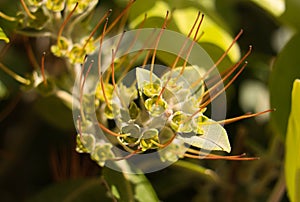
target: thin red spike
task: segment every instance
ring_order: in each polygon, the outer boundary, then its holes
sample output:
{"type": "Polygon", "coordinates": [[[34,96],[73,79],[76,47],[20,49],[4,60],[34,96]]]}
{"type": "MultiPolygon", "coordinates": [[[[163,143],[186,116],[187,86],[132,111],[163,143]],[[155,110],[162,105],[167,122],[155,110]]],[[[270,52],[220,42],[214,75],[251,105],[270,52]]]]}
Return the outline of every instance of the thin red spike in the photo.
{"type": "Polygon", "coordinates": [[[146,55],[143,62],[142,67],[143,68],[145,68],[146,65],[151,53],[151,51],[149,50],[146,55]]]}
{"type": "Polygon", "coordinates": [[[130,44],[128,48],[125,52],[126,53],[128,53],[131,48],[135,45],[135,43],[139,36],[141,31],[142,31],[142,27],[143,28],[145,23],[147,19],[147,13],[145,13],[144,18],[140,25],[138,27],[137,33],[134,38],[130,44]]]}
{"type": "MultiPolygon", "coordinates": [[[[219,157],[219,155],[217,155],[209,153],[203,152],[203,151],[190,148],[188,148],[187,151],[188,153],[195,154],[199,156],[206,156],[215,157],[219,157]]],[[[245,153],[243,153],[243,154],[231,156],[232,157],[240,157],[245,156],[245,153]]]]}
{"type": "Polygon", "coordinates": [[[196,32],[193,39],[192,44],[191,44],[187,53],[187,55],[184,62],[183,66],[179,75],[182,75],[184,72],[185,68],[187,64],[187,62],[193,47],[196,41],[198,33],[204,18],[204,17],[203,13],[200,21],[196,30],[196,32]]]}
{"type": "Polygon", "coordinates": [[[112,50],[112,62],[111,66],[112,76],[112,83],[115,91],[116,88],[115,75],[114,65],[115,53],[113,48],[112,50]]]}
{"type": "Polygon", "coordinates": [[[57,38],[57,44],[59,44],[59,40],[62,34],[64,28],[68,22],[78,6],[79,3],[77,2],[72,10],[67,16],[66,18],[63,22],[59,30],[57,38]]]}
{"type": "Polygon", "coordinates": [[[166,28],[167,23],[168,19],[169,11],[167,11],[165,19],[162,27],[158,35],[157,39],[155,43],[155,47],[154,48],[151,62],[150,71],[150,83],[152,83],[152,77],[154,65],[157,49],[160,39],[163,33],[166,28]]]}
{"type": "MultiPolygon", "coordinates": [[[[188,34],[186,39],[185,40],[183,45],[179,51],[179,52],[176,58],[171,67],[171,72],[173,68],[174,69],[178,62],[181,54],[183,50],[184,47],[185,49],[186,44],[188,41],[188,40],[192,33],[199,19],[200,15],[200,11],[199,11],[194,23],[188,34]]],[[[201,19],[200,23],[202,21],[201,19]]]]}
{"type": "Polygon", "coordinates": [[[84,88],[85,82],[90,71],[94,63],[94,60],[91,60],[90,64],[84,77],[83,78],[81,88],[82,93],[84,88]]]}
{"type": "Polygon", "coordinates": [[[267,113],[275,111],[275,109],[269,109],[261,112],[255,113],[251,114],[253,113],[248,113],[238,117],[228,119],[221,121],[217,121],[218,123],[223,124],[230,124],[230,123],[238,121],[244,119],[254,117],[267,113]]]}
{"type": "Polygon", "coordinates": [[[82,68],[80,74],[79,89],[79,96],[80,110],[81,116],[84,121],[85,119],[85,118],[82,106],[83,98],[83,89],[84,85],[83,78],[84,77],[83,74],[85,67],[86,57],[82,65],[82,68]]]}
{"type": "Polygon", "coordinates": [[[161,148],[165,148],[166,147],[172,143],[176,136],[176,134],[174,133],[171,139],[166,142],[165,144],[161,144],[156,142],[152,140],[151,141],[153,144],[161,148]]]}
{"type": "Polygon", "coordinates": [[[194,82],[192,85],[193,86],[197,85],[200,82],[206,79],[207,76],[217,67],[226,56],[229,52],[233,46],[237,41],[239,39],[243,32],[243,30],[240,30],[240,31],[234,39],[230,45],[227,49],[218,60],[205,74],[203,77],[199,78],[199,80],[194,82]]]}
{"type": "Polygon", "coordinates": [[[102,92],[105,102],[109,109],[112,109],[107,97],[105,92],[105,88],[103,80],[102,72],[100,72],[100,83],[102,92]]]}
{"type": "Polygon", "coordinates": [[[122,134],[118,134],[105,127],[104,125],[99,122],[98,123],[99,127],[106,133],[113,136],[118,137],[126,137],[127,135],[122,134]]]}
{"type": "MultiPolygon", "coordinates": [[[[156,102],[156,106],[157,105],[160,99],[168,84],[171,79],[173,69],[174,69],[178,62],[181,54],[187,43],[189,38],[193,31],[199,19],[200,15],[200,11],[199,11],[195,21],[187,36],[187,37],[184,42],[184,43],[180,49],[178,54],[176,58],[171,67],[170,74],[168,78],[158,96],[158,98],[156,102]]],[[[182,75],[183,72],[188,59],[195,41],[196,38],[201,25],[204,17],[203,13],[202,16],[197,28],[196,32],[193,39],[192,43],[189,48],[187,53],[187,57],[185,58],[185,62],[181,71],[177,78],[178,79],[180,75],[182,75]]]]}
{"type": "Polygon", "coordinates": [[[141,149],[138,149],[134,151],[126,156],[122,157],[117,157],[112,160],[116,161],[124,160],[128,159],[133,156],[139,153],[140,151],[141,153],[141,149]]]}
{"type": "Polygon", "coordinates": [[[21,4],[24,9],[26,13],[31,19],[35,20],[37,18],[32,14],[31,13],[26,4],[24,0],[20,0],[21,2],[21,4]]]}
{"type": "MultiPolygon", "coordinates": [[[[88,43],[94,35],[99,27],[103,22],[103,21],[107,19],[107,18],[110,14],[112,11],[112,9],[109,9],[105,14],[100,20],[94,28],[90,34],[87,40],[86,41],[86,42],[83,47],[82,50],[84,50],[88,43]]],[[[101,41],[102,39],[104,37],[101,37],[101,41]]]]}
{"type": "Polygon", "coordinates": [[[236,79],[241,73],[244,69],[246,67],[247,63],[245,63],[237,73],[225,86],[222,90],[218,92],[209,100],[208,100],[204,103],[200,105],[201,110],[202,109],[204,108],[211,102],[216,98],[228,88],[236,79]]]}
{"type": "Polygon", "coordinates": [[[45,76],[45,58],[46,52],[43,52],[43,54],[41,60],[41,72],[43,79],[43,81],[44,85],[47,85],[47,80],[45,76]]]}
{"type": "Polygon", "coordinates": [[[237,73],[226,85],[222,90],[217,92],[213,97],[207,100],[202,104],[200,105],[199,110],[198,110],[193,114],[185,120],[182,122],[184,123],[190,120],[199,113],[210,103],[215,99],[229,87],[240,74],[244,69],[247,64],[246,62],[237,73]]]}
{"type": "Polygon", "coordinates": [[[108,22],[108,18],[106,18],[106,23],[105,21],[104,27],[102,32],[102,36],[100,40],[100,43],[98,55],[98,73],[99,77],[101,76],[102,78],[102,74],[101,61],[102,45],[104,36],[106,31],[106,29],[108,22]]]}
{"type": "MultiPolygon", "coordinates": [[[[112,62],[111,66],[112,69],[114,69],[114,66],[113,67],[112,65],[114,65],[115,55],[116,57],[116,55],[122,40],[124,35],[126,31],[124,30],[120,37],[118,42],[116,46],[116,48],[114,51],[112,48],[112,62]]],[[[107,84],[109,81],[110,75],[111,73],[114,74],[114,72],[108,72],[108,74],[106,82],[107,84]]]]}
{"type": "Polygon", "coordinates": [[[212,87],[204,93],[198,98],[198,101],[202,100],[205,96],[208,96],[210,92],[218,88],[219,86],[219,85],[223,84],[224,81],[228,78],[229,78],[229,76],[233,74],[233,73],[239,66],[250,54],[252,50],[252,46],[249,46],[249,49],[247,53],[242,57],[240,61],[230,68],[230,71],[222,78],[223,79],[219,81],[212,87]]]}
{"type": "Polygon", "coordinates": [[[81,91],[82,85],[82,81],[84,76],[83,75],[83,74],[85,67],[86,58],[85,58],[81,68],[80,75],[80,79],[79,83],[80,87],[80,91],[81,91]]]}
{"type": "MultiPolygon", "coordinates": [[[[129,9],[133,4],[136,0],[131,0],[124,9],[119,15],[112,23],[107,29],[106,33],[107,31],[107,33],[111,31],[111,29],[113,29],[116,24],[129,9]]],[[[102,37],[101,35],[99,39],[103,38],[102,37]]]]}
{"type": "Polygon", "coordinates": [[[198,159],[215,160],[231,160],[242,161],[257,160],[261,158],[257,157],[242,157],[246,154],[243,154],[239,156],[210,156],[209,154],[205,156],[206,155],[200,156],[202,155],[194,155],[185,153],[184,156],[189,158],[198,159]]]}
{"type": "MultiPolygon", "coordinates": [[[[85,82],[90,71],[92,66],[93,66],[94,61],[92,60],[90,64],[84,77],[83,76],[83,81],[81,78],[80,81],[82,80],[82,83],[80,89],[80,108],[81,106],[80,110],[82,118],[82,119],[86,119],[85,118],[83,110],[83,94],[85,82]]],[[[82,67],[82,73],[80,74],[83,74],[84,64],[82,67]]]]}
{"type": "Polygon", "coordinates": [[[77,120],[78,127],[78,131],[80,135],[80,139],[82,143],[83,142],[82,135],[82,124],[80,115],[78,115],[77,120]]]}
{"type": "MultiPolygon", "coordinates": [[[[137,30],[137,32],[134,38],[131,42],[124,54],[125,56],[125,57],[122,58],[120,62],[120,65],[123,64],[124,60],[126,60],[126,56],[128,53],[135,44],[137,39],[140,34],[140,32],[141,32],[147,18],[147,14],[145,12],[144,18],[142,22],[139,26],[137,30]]],[[[139,55],[140,54],[136,54],[133,58],[131,58],[130,62],[126,67],[122,73],[122,74],[121,78],[122,77],[128,72],[131,66],[135,61],[139,55]]],[[[142,52],[143,51],[142,49],[138,52],[142,52]]]]}

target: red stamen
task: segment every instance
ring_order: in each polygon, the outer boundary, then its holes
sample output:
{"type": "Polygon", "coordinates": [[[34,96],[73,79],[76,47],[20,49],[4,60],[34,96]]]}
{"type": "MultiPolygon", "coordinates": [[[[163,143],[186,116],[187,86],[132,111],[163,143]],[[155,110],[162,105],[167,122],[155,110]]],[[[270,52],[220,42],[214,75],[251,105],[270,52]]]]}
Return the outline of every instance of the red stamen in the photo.
{"type": "Polygon", "coordinates": [[[122,157],[118,157],[113,159],[115,161],[125,160],[135,155],[141,151],[141,149],[138,149],[134,151],[126,156],[122,157]]]}
{"type": "Polygon", "coordinates": [[[41,60],[41,72],[43,79],[43,81],[44,85],[47,85],[47,80],[45,76],[45,58],[46,52],[43,52],[43,54],[41,60]]]}
{"type": "Polygon", "coordinates": [[[112,83],[115,91],[116,88],[115,75],[114,65],[115,53],[113,48],[112,50],[112,62],[111,66],[112,76],[112,83]]]}
{"type": "Polygon", "coordinates": [[[167,23],[168,19],[169,11],[167,11],[165,19],[162,27],[158,35],[157,39],[155,43],[155,47],[154,48],[151,62],[150,71],[150,83],[152,83],[152,77],[154,66],[155,59],[158,45],[161,37],[163,33],[166,28],[167,23]]]}
{"type": "Polygon", "coordinates": [[[122,134],[118,134],[114,132],[107,128],[99,122],[98,123],[99,127],[106,133],[113,136],[118,137],[126,137],[127,135],[122,134]]]}
{"type": "Polygon", "coordinates": [[[62,34],[64,28],[68,22],[75,11],[78,5],[78,2],[77,2],[72,10],[67,16],[65,20],[63,22],[59,30],[57,38],[57,44],[59,44],[59,40],[62,34]]]}
{"type": "MultiPolygon", "coordinates": [[[[83,47],[82,50],[84,50],[90,40],[96,32],[99,27],[106,18],[107,20],[107,18],[110,14],[112,11],[110,8],[100,20],[90,34],[83,47]]],[[[104,37],[101,37],[101,41],[102,39],[104,37]]]]}
{"type": "MultiPolygon", "coordinates": [[[[119,15],[112,23],[107,29],[106,33],[107,31],[107,33],[113,29],[116,24],[129,9],[133,4],[136,0],[131,0],[124,9],[119,15]]],[[[103,36],[100,36],[100,40],[102,37],[103,36]]]]}
{"type": "Polygon", "coordinates": [[[219,87],[219,85],[223,84],[224,81],[228,78],[229,78],[229,76],[233,74],[233,73],[239,66],[250,54],[252,50],[252,46],[249,46],[249,50],[248,51],[241,59],[241,60],[229,69],[230,71],[218,82],[212,87],[204,93],[198,98],[198,101],[202,100],[205,96],[208,96],[210,92],[211,92],[219,87]]]}
{"type": "Polygon", "coordinates": [[[218,60],[205,74],[203,77],[199,78],[199,80],[194,82],[191,86],[193,87],[197,85],[198,85],[198,83],[206,79],[207,76],[217,67],[226,56],[229,52],[233,46],[237,41],[239,39],[243,32],[243,30],[240,30],[240,31],[236,37],[234,39],[230,45],[227,49],[218,60]]]}
{"type": "MultiPolygon", "coordinates": [[[[195,21],[186,38],[183,44],[180,49],[178,54],[171,67],[170,74],[168,78],[158,96],[158,98],[156,102],[156,106],[157,105],[159,100],[160,100],[162,95],[166,88],[168,84],[171,79],[173,69],[174,69],[178,62],[181,54],[187,43],[189,38],[193,31],[197,23],[200,16],[200,11],[199,11],[195,21]]],[[[199,24],[197,29],[199,29],[201,24],[203,20],[203,14],[199,24]]],[[[198,32],[198,30],[197,30],[195,35],[195,37],[198,32]]],[[[190,52],[189,50],[188,52],[190,52]]],[[[177,78],[179,78],[178,76],[177,78]]],[[[191,48],[190,49],[191,51],[191,48]]]]}
{"type": "Polygon", "coordinates": [[[226,156],[210,155],[211,154],[203,155],[194,155],[186,153],[185,152],[184,156],[189,158],[198,159],[215,160],[231,160],[242,161],[257,160],[260,158],[258,157],[245,157],[244,158],[245,154],[243,154],[236,156],[226,156]]]}
{"type": "Polygon", "coordinates": [[[100,40],[100,43],[98,55],[98,74],[100,78],[100,76],[102,77],[101,61],[102,46],[103,40],[106,30],[106,29],[108,22],[108,18],[106,18],[106,23],[105,21],[104,27],[102,32],[102,36],[100,40]]]}
{"type": "Polygon", "coordinates": [[[35,20],[37,18],[33,15],[32,15],[26,4],[24,0],[20,0],[21,2],[21,4],[24,9],[26,13],[31,19],[35,20]]]}

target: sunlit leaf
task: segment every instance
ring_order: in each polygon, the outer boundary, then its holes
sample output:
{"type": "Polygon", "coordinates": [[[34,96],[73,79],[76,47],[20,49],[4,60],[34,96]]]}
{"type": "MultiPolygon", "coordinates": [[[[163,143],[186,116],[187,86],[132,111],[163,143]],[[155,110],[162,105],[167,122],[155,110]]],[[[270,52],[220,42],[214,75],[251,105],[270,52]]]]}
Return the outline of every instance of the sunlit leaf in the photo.
{"type": "Polygon", "coordinates": [[[9,39],[6,35],[1,27],[0,28],[0,40],[3,40],[7,43],[9,43],[9,39]]]}
{"type": "MultiPolygon", "coordinates": [[[[206,15],[201,28],[205,33],[198,42],[206,42],[214,44],[218,46],[224,50],[225,51],[234,39],[223,29],[210,18],[206,15]]],[[[194,22],[190,19],[194,19],[198,12],[198,9],[194,8],[188,8],[180,10],[176,10],[173,15],[174,21],[175,19],[177,26],[178,24],[179,29],[182,33],[187,35],[189,31],[190,27],[192,27],[193,23],[194,22]]],[[[228,55],[233,62],[236,62],[240,57],[240,51],[238,46],[234,45],[231,51],[230,51],[228,55]]]]}
{"type": "Polygon", "coordinates": [[[300,62],[300,58],[298,52],[300,45],[300,34],[297,34],[290,40],[280,53],[277,58],[275,62],[271,76],[270,83],[270,91],[271,107],[276,109],[276,112],[272,113],[271,114],[272,123],[277,132],[283,136],[286,134],[286,130],[290,111],[290,106],[291,94],[293,82],[296,78],[300,78],[300,70],[299,66],[300,62]]]}
{"type": "MultiPolygon", "coordinates": [[[[155,1],[144,1],[141,3],[133,6],[137,7],[130,16],[130,27],[135,28],[142,22],[144,18],[144,14],[140,8],[142,6],[149,9],[146,11],[149,21],[153,20],[155,18],[160,18],[162,23],[165,16],[167,10],[171,11],[174,8],[176,8],[172,14],[172,21],[168,25],[168,29],[181,32],[186,35],[188,34],[193,24],[199,10],[203,11],[203,4],[201,7],[201,3],[195,3],[189,6],[181,6],[185,4],[190,5],[185,1],[176,1],[175,3],[170,1],[157,0],[155,1]]],[[[206,15],[203,23],[201,29],[206,33],[201,38],[199,42],[206,42],[214,44],[218,46],[225,51],[231,43],[233,39],[227,31],[220,24],[219,20],[214,19],[210,18],[211,15],[206,15]]],[[[240,51],[238,46],[234,45],[232,49],[228,55],[231,60],[235,62],[239,59],[240,55],[240,51]]],[[[156,21],[152,23],[154,27],[157,27],[158,21],[157,19],[156,21]]],[[[146,26],[149,24],[146,20],[146,26]]]]}
{"type": "Polygon", "coordinates": [[[282,15],[285,10],[285,0],[251,0],[254,2],[258,5],[262,7],[262,8],[266,10],[273,15],[277,17],[281,15],[282,15]]]}
{"type": "Polygon", "coordinates": [[[291,202],[299,202],[300,200],[300,156],[300,107],[299,103],[300,99],[300,80],[296,79],[294,83],[292,93],[292,102],[291,111],[288,124],[286,140],[285,168],[285,175],[288,193],[291,202]]]}

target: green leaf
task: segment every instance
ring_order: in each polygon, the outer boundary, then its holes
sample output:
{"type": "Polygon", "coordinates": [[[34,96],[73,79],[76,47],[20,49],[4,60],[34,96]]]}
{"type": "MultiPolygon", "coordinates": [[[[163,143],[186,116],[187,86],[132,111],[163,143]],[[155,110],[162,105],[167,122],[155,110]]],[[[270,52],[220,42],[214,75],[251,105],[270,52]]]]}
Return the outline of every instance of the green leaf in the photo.
{"type": "Polygon", "coordinates": [[[231,150],[230,142],[229,141],[226,130],[223,127],[223,126],[213,120],[209,119],[206,120],[206,121],[198,125],[201,125],[201,130],[203,131],[203,135],[198,135],[182,134],[178,136],[178,139],[181,139],[188,144],[192,145],[193,146],[207,150],[224,151],[228,152],[228,154],[231,150]]]}
{"type": "Polygon", "coordinates": [[[285,10],[285,0],[250,0],[252,1],[270,13],[275,16],[278,17],[283,14],[283,13],[285,10]]]}
{"type": "Polygon", "coordinates": [[[31,198],[26,202],[37,202],[41,201],[46,202],[63,201],[67,202],[94,201],[111,201],[106,194],[106,190],[101,181],[100,178],[96,178],[92,179],[81,179],[66,181],[59,183],[53,184],[46,188],[36,195],[31,198]]]}
{"type": "Polygon", "coordinates": [[[300,99],[300,79],[296,79],[293,85],[292,96],[292,101],[291,111],[289,119],[287,132],[286,139],[286,143],[285,166],[285,175],[288,193],[289,199],[290,197],[291,202],[299,202],[300,200],[300,156],[300,107],[299,103],[300,99]]]}
{"type": "Polygon", "coordinates": [[[178,166],[179,168],[183,168],[189,170],[189,171],[193,171],[203,176],[204,176],[213,181],[218,182],[220,181],[219,177],[216,172],[215,172],[212,170],[199,165],[185,160],[180,160],[176,162],[175,161],[174,166],[178,166]]]}
{"type": "Polygon", "coordinates": [[[151,185],[147,179],[143,174],[133,174],[123,173],[112,170],[105,167],[103,170],[104,179],[106,180],[111,190],[114,197],[119,199],[121,199],[117,201],[131,202],[135,201],[146,202],[150,202],[159,201],[154,190],[153,189],[151,185]]]}
{"type": "MultiPolygon", "coordinates": [[[[205,33],[198,42],[205,42],[214,44],[218,46],[224,50],[225,51],[229,46],[233,40],[233,38],[221,27],[208,16],[205,16],[205,18],[201,26],[201,31],[202,29],[205,33]]],[[[199,9],[194,8],[190,7],[192,8],[181,9],[174,12],[173,17],[181,33],[185,34],[186,35],[188,34],[194,22],[190,19],[195,19],[195,15],[196,17],[199,9]]],[[[229,58],[234,62],[238,61],[240,57],[240,51],[238,45],[235,44],[232,48],[231,50],[228,54],[229,58]]]]}
{"type": "MultiPolygon", "coordinates": [[[[151,0],[147,1],[138,1],[133,5],[131,13],[129,17],[130,23],[130,27],[135,28],[143,21],[144,17],[144,12],[148,13],[147,14],[147,20],[144,27],[157,27],[158,24],[162,25],[163,20],[165,17],[167,10],[171,11],[176,8],[172,14],[172,21],[168,25],[168,29],[181,32],[186,35],[188,34],[192,26],[197,15],[199,10],[210,13],[204,13],[206,14],[203,22],[201,28],[205,33],[198,42],[204,42],[213,44],[218,46],[225,51],[229,46],[233,40],[229,33],[225,29],[224,22],[218,18],[210,7],[212,3],[207,2],[196,3],[198,2],[192,3],[185,1],[179,0],[175,1],[159,0],[151,0]],[[208,9],[204,9],[205,6],[208,9]],[[145,8],[149,8],[146,11],[145,8]],[[161,19],[159,23],[159,19],[161,19]]],[[[235,63],[240,57],[240,51],[238,45],[234,45],[228,55],[231,60],[235,63]]]]}
{"type": "Polygon", "coordinates": [[[291,39],[283,49],[276,60],[274,64],[273,71],[271,75],[270,82],[270,91],[271,107],[277,110],[271,114],[271,121],[276,131],[283,136],[286,134],[288,119],[290,111],[290,107],[291,93],[293,82],[296,78],[300,78],[300,70],[299,66],[300,62],[300,58],[298,52],[300,45],[300,34],[297,34],[291,39]]]}
{"type": "Polygon", "coordinates": [[[297,0],[285,0],[286,5],[286,9],[282,16],[281,15],[281,19],[289,25],[290,25],[299,30],[300,28],[300,20],[299,16],[300,2],[297,0]]]}
{"type": "Polygon", "coordinates": [[[0,40],[3,40],[7,43],[9,43],[9,39],[6,35],[1,27],[0,28],[0,40]]]}

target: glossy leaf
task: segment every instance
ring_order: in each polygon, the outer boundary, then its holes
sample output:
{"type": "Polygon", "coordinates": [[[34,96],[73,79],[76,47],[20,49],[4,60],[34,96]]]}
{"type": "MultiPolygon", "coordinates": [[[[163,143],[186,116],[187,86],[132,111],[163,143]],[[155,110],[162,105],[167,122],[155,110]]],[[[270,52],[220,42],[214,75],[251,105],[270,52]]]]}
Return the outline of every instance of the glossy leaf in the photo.
{"type": "Polygon", "coordinates": [[[300,156],[300,107],[299,103],[300,99],[300,79],[296,79],[293,86],[292,97],[292,102],[291,111],[289,119],[286,140],[286,144],[285,167],[285,175],[288,193],[291,202],[299,202],[300,200],[300,156]]]}
{"type": "Polygon", "coordinates": [[[283,136],[286,134],[288,119],[290,111],[290,106],[291,94],[293,82],[296,78],[300,78],[300,70],[299,66],[300,62],[300,58],[298,52],[300,45],[300,34],[297,34],[290,40],[281,52],[275,62],[271,76],[270,81],[270,90],[271,108],[275,108],[277,110],[273,113],[271,113],[271,117],[272,123],[277,132],[283,136]]]}

